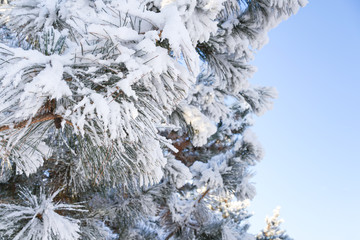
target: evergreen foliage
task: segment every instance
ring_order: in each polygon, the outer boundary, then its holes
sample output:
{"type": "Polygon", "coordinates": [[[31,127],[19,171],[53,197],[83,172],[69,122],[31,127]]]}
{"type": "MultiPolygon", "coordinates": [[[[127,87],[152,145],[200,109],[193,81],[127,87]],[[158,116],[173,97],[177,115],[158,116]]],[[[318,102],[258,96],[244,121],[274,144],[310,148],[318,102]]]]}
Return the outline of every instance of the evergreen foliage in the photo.
{"type": "Polygon", "coordinates": [[[114,0],[14,0],[0,8],[0,20],[3,24],[0,51],[0,236],[6,239],[254,239],[252,234],[247,233],[249,214],[245,208],[256,193],[251,181],[251,169],[263,156],[262,149],[250,129],[253,115],[261,115],[271,108],[276,92],[272,87],[252,86],[248,81],[255,69],[249,65],[254,53],[267,42],[267,32],[306,4],[306,0],[180,0],[146,0],[136,1],[114,0]]]}

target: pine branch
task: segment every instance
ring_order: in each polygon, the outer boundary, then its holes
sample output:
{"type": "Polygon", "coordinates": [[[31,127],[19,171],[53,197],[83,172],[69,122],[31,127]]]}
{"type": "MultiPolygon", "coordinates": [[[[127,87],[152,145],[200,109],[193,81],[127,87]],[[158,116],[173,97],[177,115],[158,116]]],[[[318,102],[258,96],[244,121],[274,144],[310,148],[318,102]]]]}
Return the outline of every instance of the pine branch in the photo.
{"type": "MultiPolygon", "coordinates": [[[[201,202],[204,197],[209,193],[210,189],[209,187],[205,192],[203,192],[199,199],[197,201],[194,205],[193,207],[195,208],[197,204],[201,202]]],[[[169,240],[179,229],[179,227],[178,227],[168,235],[165,239],[165,240],[169,240]]],[[[165,214],[169,214],[170,212],[170,210],[167,210],[169,211],[165,214]]]]}

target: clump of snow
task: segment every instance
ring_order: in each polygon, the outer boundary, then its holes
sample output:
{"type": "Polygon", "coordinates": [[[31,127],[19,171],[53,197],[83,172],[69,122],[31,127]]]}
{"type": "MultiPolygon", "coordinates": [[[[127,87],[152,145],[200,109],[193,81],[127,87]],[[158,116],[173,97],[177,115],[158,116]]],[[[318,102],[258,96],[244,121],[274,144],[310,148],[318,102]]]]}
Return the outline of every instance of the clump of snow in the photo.
{"type": "Polygon", "coordinates": [[[24,91],[20,98],[20,102],[21,106],[25,108],[29,108],[33,105],[33,114],[35,115],[38,110],[42,105],[38,106],[39,100],[43,98],[43,96],[47,96],[51,99],[55,99],[58,100],[64,97],[71,96],[72,93],[69,87],[63,79],[63,75],[64,69],[62,63],[55,59],[54,59],[48,64],[46,64],[45,68],[36,75],[31,82],[27,83],[24,87],[24,91]]]}
{"type": "Polygon", "coordinates": [[[165,169],[168,173],[169,178],[171,179],[174,184],[175,182],[175,184],[177,188],[181,188],[183,186],[189,181],[191,180],[192,176],[191,172],[190,171],[184,164],[177,160],[173,158],[169,158],[167,164],[165,167],[165,169]]]}
{"type": "Polygon", "coordinates": [[[217,131],[216,127],[205,115],[201,113],[199,109],[193,106],[189,105],[183,105],[182,104],[181,109],[183,113],[183,116],[187,124],[191,125],[194,131],[193,145],[196,146],[201,146],[207,143],[207,139],[217,131]]]}

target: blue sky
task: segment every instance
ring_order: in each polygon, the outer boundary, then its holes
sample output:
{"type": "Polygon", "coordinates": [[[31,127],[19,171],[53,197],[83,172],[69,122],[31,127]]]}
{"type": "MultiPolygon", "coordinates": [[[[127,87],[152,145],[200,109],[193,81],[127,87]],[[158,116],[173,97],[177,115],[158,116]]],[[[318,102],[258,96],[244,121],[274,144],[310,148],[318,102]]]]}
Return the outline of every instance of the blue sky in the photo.
{"type": "Polygon", "coordinates": [[[264,226],[264,216],[272,214],[272,210],[277,206],[281,206],[281,216],[285,221],[283,227],[295,240],[314,240],[324,239],[328,240],[351,239],[357,238],[357,232],[360,222],[360,142],[360,26],[360,1],[356,0],[333,1],[325,0],[313,0],[296,15],[281,24],[270,32],[270,43],[258,52],[253,63],[259,69],[251,81],[256,84],[276,87],[280,96],[275,100],[274,109],[257,119],[254,129],[265,150],[265,158],[253,169],[258,173],[254,179],[258,193],[250,209],[256,213],[251,219],[251,232],[256,232],[264,226]]]}

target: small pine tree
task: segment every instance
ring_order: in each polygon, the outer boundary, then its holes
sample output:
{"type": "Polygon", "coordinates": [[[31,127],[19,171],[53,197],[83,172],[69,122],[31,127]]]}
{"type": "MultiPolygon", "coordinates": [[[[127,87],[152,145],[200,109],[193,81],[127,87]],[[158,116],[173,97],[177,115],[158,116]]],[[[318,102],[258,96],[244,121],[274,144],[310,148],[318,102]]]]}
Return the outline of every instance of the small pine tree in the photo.
{"type": "Polygon", "coordinates": [[[255,239],[247,231],[249,214],[245,208],[256,192],[251,182],[252,173],[250,169],[262,158],[262,150],[250,128],[253,123],[252,116],[261,115],[271,108],[276,92],[273,88],[252,86],[248,81],[255,69],[249,65],[255,51],[267,43],[267,32],[306,4],[305,0],[237,0],[170,1],[150,0],[134,1],[112,0],[14,0],[0,8],[0,20],[7,37],[0,38],[0,98],[0,237],[8,239],[255,239]]]}
{"type": "Polygon", "coordinates": [[[266,223],[266,227],[256,236],[256,240],[293,240],[286,233],[286,231],[280,229],[280,226],[283,221],[282,219],[279,219],[280,211],[280,207],[278,207],[273,211],[273,215],[272,217],[268,217],[265,219],[266,223]]]}

